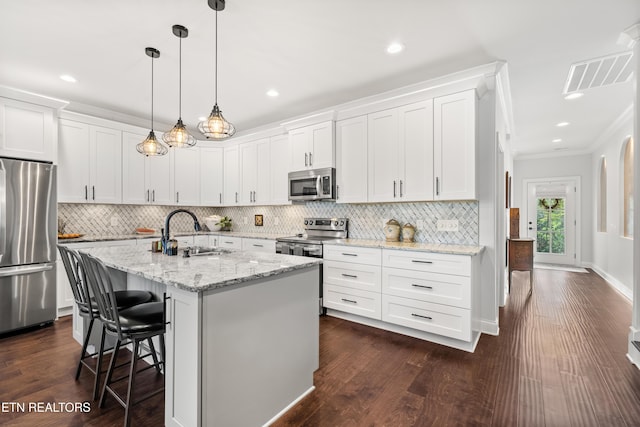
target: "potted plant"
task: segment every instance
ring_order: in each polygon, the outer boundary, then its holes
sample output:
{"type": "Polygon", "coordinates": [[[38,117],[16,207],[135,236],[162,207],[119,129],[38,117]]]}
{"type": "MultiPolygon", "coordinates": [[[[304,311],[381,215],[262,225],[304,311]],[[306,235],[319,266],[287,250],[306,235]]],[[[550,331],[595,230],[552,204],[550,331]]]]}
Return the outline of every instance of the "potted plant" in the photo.
{"type": "Polygon", "coordinates": [[[226,216],[223,216],[216,225],[220,226],[222,231],[231,231],[232,227],[232,219],[226,216]]]}

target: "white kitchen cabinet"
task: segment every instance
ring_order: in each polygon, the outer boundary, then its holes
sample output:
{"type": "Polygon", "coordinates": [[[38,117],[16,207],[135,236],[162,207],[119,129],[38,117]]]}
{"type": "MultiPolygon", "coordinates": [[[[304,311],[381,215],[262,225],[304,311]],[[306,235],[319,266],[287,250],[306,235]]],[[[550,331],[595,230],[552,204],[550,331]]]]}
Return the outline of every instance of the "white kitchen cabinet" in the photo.
{"type": "Polygon", "coordinates": [[[210,235],[194,235],[193,238],[193,244],[194,246],[207,247],[211,246],[210,243],[210,235]]]}
{"type": "Polygon", "coordinates": [[[336,122],[336,203],[359,203],[368,201],[367,186],[368,139],[367,128],[367,115],[336,122]]]}
{"type": "Polygon", "coordinates": [[[239,145],[240,157],[240,203],[245,205],[264,204],[270,203],[271,178],[270,155],[270,142],[269,138],[264,138],[259,140],[245,143],[239,145]]]}
{"type": "Polygon", "coordinates": [[[203,206],[221,206],[223,202],[224,161],[223,147],[200,147],[200,204],[203,206]]]}
{"type": "Polygon", "coordinates": [[[0,156],[14,157],[32,160],[55,161],[55,135],[54,112],[53,108],[7,98],[0,98],[0,156]]]}
{"type": "Polygon", "coordinates": [[[276,244],[275,240],[266,239],[246,238],[242,238],[242,251],[256,251],[261,252],[276,253],[276,244]]]}
{"type": "Polygon", "coordinates": [[[242,237],[236,237],[220,235],[218,241],[218,246],[224,248],[230,249],[241,250],[242,248],[242,237]]]}
{"type": "MultiPolygon", "coordinates": [[[[123,132],[123,204],[149,204],[174,205],[173,191],[174,171],[172,167],[173,161],[173,151],[169,150],[169,154],[162,156],[145,156],[136,151],[136,145],[145,139],[148,135],[140,133],[123,132]]],[[[159,140],[161,137],[156,135],[159,140]]]]}
{"type": "Polygon", "coordinates": [[[335,166],[334,141],[334,121],[327,121],[317,124],[303,127],[289,131],[289,138],[291,154],[291,161],[290,166],[292,171],[323,168],[335,166]]]}
{"type": "Polygon", "coordinates": [[[233,206],[239,204],[239,194],[240,190],[239,186],[240,180],[239,148],[236,144],[235,146],[224,147],[224,185],[223,198],[225,206],[233,206]]]}
{"type": "Polygon", "coordinates": [[[271,203],[276,205],[289,204],[288,197],[288,179],[290,148],[289,140],[286,135],[275,136],[270,138],[270,150],[269,154],[271,174],[270,189],[271,203]]]}
{"type": "Polygon", "coordinates": [[[433,199],[433,100],[428,100],[374,113],[368,115],[368,202],[419,201],[433,199]]]}
{"type": "Polygon", "coordinates": [[[175,204],[185,206],[196,206],[200,204],[200,187],[201,183],[200,178],[201,156],[200,150],[197,146],[190,148],[170,148],[174,153],[174,184],[175,204]]]}
{"type": "Polygon", "coordinates": [[[476,164],[476,109],[477,99],[474,89],[434,99],[434,156],[435,200],[463,200],[476,199],[476,164]]]}
{"type": "Polygon", "coordinates": [[[119,130],[96,126],[71,120],[61,119],[59,123],[60,134],[58,156],[59,165],[58,172],[58,202],[109,203],[122,203],[122,134],[119,130]]]}

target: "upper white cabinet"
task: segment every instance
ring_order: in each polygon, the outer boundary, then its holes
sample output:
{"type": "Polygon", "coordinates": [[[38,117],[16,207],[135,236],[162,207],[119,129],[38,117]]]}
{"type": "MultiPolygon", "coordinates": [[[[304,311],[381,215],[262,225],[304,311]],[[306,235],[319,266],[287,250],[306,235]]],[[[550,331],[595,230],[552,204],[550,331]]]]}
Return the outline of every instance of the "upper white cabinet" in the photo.
{"type": "Polygon", "coordinates": [[[14,157],[32,160],[55,161],[55,139],[54,110],[49,107],[34,104],[0,97],[0,156],[14,157]]]}
{"type": "Polygon", "coordinates": [[[289,138],[291,154],[291,160],[290,167],[292,171],[308,169],[315,169],[335,166],[334,149],[334,121],[327,121],[321,123],[290,130],[289,133],[289,138]]]}
{"type": "Polygon", "coordinates": [[[467,200],[476,198],[475,179],[476,167],[475,163],[476,151],[476,107],[477,101],[475,89],[462,92],[434,99],[434,158],[435,200],[467,200]]]}
{"type": "Polygon", "coordinates": [[[265,204],[270,202],[270,192],[271,188],[270,181],[270,142],[269,138],[264,138],[259,140],[245,143],[239,145],[240,167],[240,203],[244,205],[261,204],[265,204]]]}
{"type": "Polygon", "coordinates": [[[200,204],[200,185],[201,187],[200,177],[201,157],[200,148],[196,147],[190,148],[170,148],[174,153],[174,191],[175,197],[174,202],[176,205],[195,206],[200,204]]]}
{"type": "Polygon", "coordinates": [[[368,142],[367,131],[367,115],[336,122],[336,168],[337,192],[336,203],[358,203],[367,201],[367,146],[368,142]]]}
{"type": "Polygon", "coordinates": [[[223,198],[225,206],[233,206],[239,204],[239,194],[240,190],[239,185],[240,178],[239,163],[239,149],[237,145],[224,148],[224,185],[223,198]]]}
{"type": "Polygon", "coordinates": [[[200,147],[200,203],[204,206],[221,206],[223,202],[224,159],[222,147],[200,147]]]}
{"type": "Polygon", "coordinates": [[[375,202],[433,200],[433,100],[428,100],[374,113],[368,115],[368,202],[375,202]]]}
{"type": "Polygon", "coordinates": [[[289,138],[285,135],[275,136],[270,138],[270,150],[269,154],[271,174],[270,186],[271,202],[274,204],[289,204],[288,197],[288,184],[289,156],[290,152],[289,147],[289,138]]]}
{"type": "Polygon", "coordinates": [[[61,119],[59,123],[60,136],[59,140],[58,159],[59,164],[58,175],[58,201],[63,202],[122,203],[122,133],[118,130],[96,126],[70,120],[61,119]]]}
{"type": "MultiPolygon", "coordinates": [[[[173,150],[164,156],[152,156],[148,157],[141,154],[136,150],[136,145],[145,139],[147,135],[127,132],[123,132],[123,202],[130,204],[154,204],[169,205],[174,204],[173,191],[173,150]]],[[[156,135],[158,139],[161,137],[156,135]]]]}

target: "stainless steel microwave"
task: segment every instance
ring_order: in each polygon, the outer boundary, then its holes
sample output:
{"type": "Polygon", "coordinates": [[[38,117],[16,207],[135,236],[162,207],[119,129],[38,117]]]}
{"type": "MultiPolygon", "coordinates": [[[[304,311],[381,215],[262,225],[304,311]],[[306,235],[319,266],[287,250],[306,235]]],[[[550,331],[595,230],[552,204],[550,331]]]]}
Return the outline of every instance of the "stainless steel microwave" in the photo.
{"type": "Polygon", "coordinates": [[[322,169],[317,169],[292,172],[288,173],[288,200],[293,201],[318,200],[335,200],[335,168],[324,168],[322,169]]]}

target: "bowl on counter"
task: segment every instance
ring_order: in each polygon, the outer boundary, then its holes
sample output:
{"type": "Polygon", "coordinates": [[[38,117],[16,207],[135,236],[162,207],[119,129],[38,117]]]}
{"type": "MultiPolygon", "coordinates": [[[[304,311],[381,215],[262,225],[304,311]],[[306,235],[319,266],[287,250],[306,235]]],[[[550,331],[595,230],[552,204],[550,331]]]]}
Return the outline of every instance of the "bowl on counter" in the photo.
{"type": "Polygon", "coordinates": [[[204,222],[209,231],[218,231],[221,229],[221,225],[219,223],[222,218],[222,216],[216,215],[212,215],[204,218],[204,222]]]}

